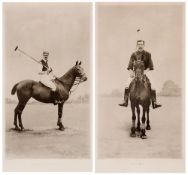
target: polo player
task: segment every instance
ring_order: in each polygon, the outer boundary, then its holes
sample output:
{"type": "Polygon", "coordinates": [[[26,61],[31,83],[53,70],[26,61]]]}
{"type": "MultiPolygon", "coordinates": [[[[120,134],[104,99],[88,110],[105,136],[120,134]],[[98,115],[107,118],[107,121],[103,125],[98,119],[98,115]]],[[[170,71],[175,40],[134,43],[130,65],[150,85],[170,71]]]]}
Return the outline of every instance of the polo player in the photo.
{"type": "Polygon", "coordinates": [[[51,69],[48,65],[48,60],[49,52],[45,51],[43,53],[43,59],[40,61],[42,65],[42,71],[40,72],[39,73],[41,77],[40,79],[41,83],[50,88],[51,90],[51,95],[54,105],[60,102],[57,97],[58,97],[58,92],[56,90],[56,86],[54,82],[55,77],[52,73],[52,67],[51,69]]]}
{"type": "Polygon", "coordinates": [[[137,48],[136,52],[134,52],[131,56],[127,69],[129,70],[130,75],[128,79],[127,78],[126,86],[124,94],[124,102],[121,104],[118,105],[126,107],[128,106],[129,88],[130,83],[131,83],[135,76],[134,67],[134,62],[138,60],[143,61],[144,63],[144,72],[149,79],[150,80],[151,88],[151,95],[152,105],[153,109],[163,106],[159,104],[158,105],[156,98],[156,90],[151,87],[154,87],[154,82],[151,73],[152,70],[154,70],[153,62],[151,58],[151,54],[148,52],[144,50],[145,43],[146,42],[142,40],[138,40],[137,43],[137,48]]]}

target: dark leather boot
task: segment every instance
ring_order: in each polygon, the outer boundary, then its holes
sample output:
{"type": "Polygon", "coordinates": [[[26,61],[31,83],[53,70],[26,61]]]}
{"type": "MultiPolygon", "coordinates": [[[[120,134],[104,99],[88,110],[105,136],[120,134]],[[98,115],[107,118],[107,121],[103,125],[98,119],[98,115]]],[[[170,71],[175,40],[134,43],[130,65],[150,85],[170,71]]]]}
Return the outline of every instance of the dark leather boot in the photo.
{"type": "Polygon", "coordinates": [[[57,97],[58,97],[57,91],[55,91],[51,90],[51,98],[53,102],[54,105],[57,105],[58,103],[57,97]]]}
{"type": "Polygon", "coordinates": [[[121,105],[120,103],[119,106],[127,107],[128,105],[129,89],[130,88],[125,88],[124,95],[124,101],[121,105]]]}
{"type": "Polygon", "coordinates": [[[156,96],[156,91],[155,90],[151,90],[152,94],[151,92],[152,98],[152,105],[153,109],[157,108],[162,106],[162,105],[157,103],[156,96]]]}

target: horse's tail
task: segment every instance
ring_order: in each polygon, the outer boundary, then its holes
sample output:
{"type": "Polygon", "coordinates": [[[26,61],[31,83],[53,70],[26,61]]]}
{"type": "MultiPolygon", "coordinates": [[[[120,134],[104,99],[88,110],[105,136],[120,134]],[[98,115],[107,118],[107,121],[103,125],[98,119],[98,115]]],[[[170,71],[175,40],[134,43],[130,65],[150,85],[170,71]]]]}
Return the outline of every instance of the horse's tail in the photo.
{"type": "Polygon", "coordinates": [[[12,89],[11,94],[14,95],[15,94],[17,90],[17,85],[20,83],[18,83],[14,85],[12,89]]]}

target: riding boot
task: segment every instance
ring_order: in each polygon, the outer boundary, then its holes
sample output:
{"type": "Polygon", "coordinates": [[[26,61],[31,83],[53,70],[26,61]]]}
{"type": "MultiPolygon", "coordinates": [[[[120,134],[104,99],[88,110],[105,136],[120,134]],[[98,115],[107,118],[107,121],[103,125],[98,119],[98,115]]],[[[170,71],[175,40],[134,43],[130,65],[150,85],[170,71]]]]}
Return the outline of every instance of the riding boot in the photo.
{"type": "Polygon", "coordinates": [[[51,97],[54,105],[57,105],[58,104],[57,97],[58,96],[57,91],[55,91],[51,90],[51,97]]]}
{"type": "Polygon", "coordinates": [[[121,105],[120,103],[119,106],[127,107],[128,105],[129,89],[130,88],[125,88],[124,95],[124,101],[121,105]]]}
{"type": "Polygon", "coordinates": [[[151,90],[152,100],[152,105],[153,109],[157,108],[162,106],[162,105],[157,103],[156,96],[156,91],[155,90],[151,90]]]}

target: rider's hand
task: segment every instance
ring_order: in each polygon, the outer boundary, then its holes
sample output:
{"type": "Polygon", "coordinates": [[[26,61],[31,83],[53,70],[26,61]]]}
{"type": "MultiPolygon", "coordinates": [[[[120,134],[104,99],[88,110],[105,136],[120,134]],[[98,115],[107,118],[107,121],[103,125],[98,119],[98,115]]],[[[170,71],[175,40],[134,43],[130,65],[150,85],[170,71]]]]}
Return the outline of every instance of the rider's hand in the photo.
{"type": "Polygon", "coordinates": [[[48,74],[52,72],[52,68],[48,68],[48,71],[47,69],[48,74]]]}
{"type": "Polygon", "coordinates": [[[134,76],[134,71],[133,70],[129,70],[130,76],[132,78],[134,78],[135,74],[134,76]]]}
{"type": "Polygon", "coordinates": [[[145,70],[145,74],[146,74],[151,70],[149,68],[145,70]]]}

